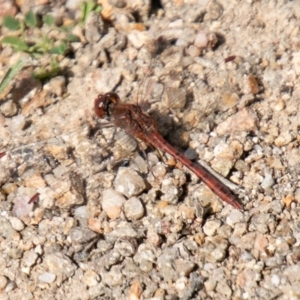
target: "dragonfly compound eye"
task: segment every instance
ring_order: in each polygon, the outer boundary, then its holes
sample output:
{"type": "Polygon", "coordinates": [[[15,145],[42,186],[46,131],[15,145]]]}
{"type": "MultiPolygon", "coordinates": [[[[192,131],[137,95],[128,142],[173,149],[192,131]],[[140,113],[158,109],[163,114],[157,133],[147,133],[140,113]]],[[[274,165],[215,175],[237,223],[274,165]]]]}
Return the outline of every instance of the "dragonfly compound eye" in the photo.
{"type": "Polygon", "coordinates": [[[107,114],[107,99],[106,94],[99,94],[97,98],[95,99],[94,104],[94,110],[96,115],[100,118],[104,118],[107,114]]]}
{"type": "Polygon", "coordinates": [[[117,94],[113,92],[108,92],[110,93],[100,94],[99,94],[94,103],[94,110],[96,114],[99,118],[103,118],[108,117],[111,115],[111,110],[114,106],[114,105],[118,103],[120,99],[118,95],[117,94]]]}

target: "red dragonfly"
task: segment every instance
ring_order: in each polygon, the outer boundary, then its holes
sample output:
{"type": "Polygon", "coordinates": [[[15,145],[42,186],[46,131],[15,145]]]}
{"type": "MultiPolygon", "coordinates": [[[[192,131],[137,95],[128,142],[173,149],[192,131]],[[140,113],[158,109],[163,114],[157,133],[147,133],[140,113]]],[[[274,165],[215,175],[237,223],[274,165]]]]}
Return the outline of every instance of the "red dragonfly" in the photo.
{"type": "MultiPolygon", "coordinates": [[[[119,97],[116,93],[110,92],[109,93],[101,94],[95,100],[94,110],[97,117],[110,119],[115,126],[119,127],[132,136],[152,146],[168,153],[188,168],[194,173],[217,195],[224,201],[230,204],[237,209],[242,209],[242,205],[238,201],[230,189],[206,169],[202,166],[194,163],[185,156],[170,145],[162,136],[159,132],[158,127],[154,119],[144,112],[140,105],[121,103],[119,97]]],[[[29,203],[35,202],[39,194],[35,194],[29,201],[29,203]]],[[[225,60],[225,62],[231,61],[234,58],[230,57],[225,60]]],[[[4,156],[5,152],[0,152],[0,158],[4,156]]]]}
{"type": "Polygon", "coordinates": [[[184,155],[178,151],[167,142],[158,131],[158,127],[154,119],[144,112],[140,106],[135,104],[121,103],[118,94],[113,92],[109,92],[107,93],[98,95],[94,103],[94,110],[96,115],[101,119],[105,118],[110,121],[116,126],[124,130],[128,134],[145,143],[168,153],[198,176],[211,190],[224,201],[231,205],[237,209],[242,209],[242,205],[238,201],[235,196],[227,186],[226,186],[212,174],[202,166],[195,164],[184,155]]]}

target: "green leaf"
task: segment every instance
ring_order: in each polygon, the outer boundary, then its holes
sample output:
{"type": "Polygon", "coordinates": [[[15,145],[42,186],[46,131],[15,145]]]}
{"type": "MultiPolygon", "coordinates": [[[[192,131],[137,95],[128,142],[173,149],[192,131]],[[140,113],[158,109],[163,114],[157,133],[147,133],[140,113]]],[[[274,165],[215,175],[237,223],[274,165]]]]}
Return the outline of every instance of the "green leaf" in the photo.
{"type": "Polygon", "coordinates": [[[24,42],[21,38],[13,36],[7,36],[3,38],[1,42],[5,45],[9,45],[13,47],[16,51],[28,51],[29,49],[28,45],[24,42]]]}
{"type": "Polygon", "coordinates": [[[47,79],[52,78],[58,75],[60,71],[61,71],[59,67],[55,68],[54,68],[50,70],[42,70],[38,72],[36,72],[33,74],[34,78],[38,79],[43,80],[47,79]]]}
{"type": "Polygon", "coordinates": [[[99,13],[102,11],[102,6],[98,5],[97,6],[94,10],[99,13]]]}
{"type": "Polygon", "coordinates": [[[53,25],[54,23],[54,17],[50,15],[47,15],[43,16],[43,23],[49,26],[53,25]]]}
{"type": "Polygon", "coordinates": [[[62,43],[58,45],[53,47],[54,48],[51,48],[49,52],[52,54],[56,54],[60,55],[64,54],[67,49],[67,47],[66,43],[62,42],[62,43]]]}
{"type": "Polygon", "coordinates": [[[95,11],[100,12],[102,8],[92,1],[87,1],[83,3],[81,7],[82,15],[82,22],[84,23],[86,20],[88,16],[91,11],[95,11]]]}
{"type": "Polygon", "coordinates": [[[58,75],[61,71],[61,69],[57,60],[55,56],[52,56],[51,62],[50,66],[45,69],[46,68],[39,69],[33,73],[34,78],[42,80],[48,79],[58,75]]]}
{"type": "Polygon", "coordinates": [[[78,41],[78,37],[77,36],[73,34],[69,34],[66,38],[67,41],[70,42],[74,42],[78,41]]]}
{"type": "Polygon", "coordinates": [[[15,31],[19,29],[20,29],[20,22],[16,19],[10,16],[4,16],[3,19],[3,26],[9,29],[10,30],[15,31]]]}
{"type": "Polygon", "coordinates": [[[27,26],[32,27],[37,27],[37,19],[35,15],[32,11],[28,11],[25,16],[25,22],[27,26]]]}
{"type": "Polygon", "coordinates": [[[4,90],[5,90],[9,83],[20,71],[27,63],[29,61],[25,59],[21,59],[15,63],[6,73],[3,79],[0,84],[0,94],[2,94],[4,90]]]}
{"type": "Polygon", "coordinates": [[[87,1],[86,4],[86,11],[87,15],[96,8],[96,4],[92,1],[87,1]]]}

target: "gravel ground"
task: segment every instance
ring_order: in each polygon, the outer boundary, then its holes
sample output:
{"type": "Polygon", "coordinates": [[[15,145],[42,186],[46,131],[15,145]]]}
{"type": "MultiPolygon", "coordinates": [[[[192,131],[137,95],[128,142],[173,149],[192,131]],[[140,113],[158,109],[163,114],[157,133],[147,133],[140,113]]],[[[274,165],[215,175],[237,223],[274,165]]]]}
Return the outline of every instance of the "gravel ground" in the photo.
{"type": "MultiPolygon", "coordinates": [[[[49,56],[31,60],[30,67],[22,71],[11,90],[0,103],[0,144],[7,153],[0,161],[0,299],[300,299],[300,240],[299,211],[300,204],[299,169],[299,82],[300,62],[300,1],[163,1],[160,8],[152,9],[148,1],[102,1],[102,13],[91,12],[84,26],[77,25],[72,31],[80,39],[71,44],[72,51],[60,59],[62,74],[44,82],[29,77],[33,69],[49,64],[49,56]],[[172,144],[198,163],[204,163],[227,179],[226,183],[238,197],[244,208],[241,212],[221,201],[193,174],[169,156],[151,149],[130,152],[137,145],[127,136],[111,128],[103,128],[93,114],[93,102],[97,94],[115,90],[123,101],[139,103],[155,116],[162,132],[172,144]],[[41,196],[31,204],[27,201],[38,192],[41,196]],[[225,64],[225,59],[233,55],[237,58],[225,64]]],[[[52,5],[43,0],[40,6],[30,7],[32,1],[25,1],[19,6],[21,18],[30,8],[37,14],[54,13],[58,24],[65,24],[80,17],[79,3],[72,1],[52,5]]],[[[29,58],[25,53],[14,53],[10,47],[2,47],[0,54],[1,69],[0,78],[20,57],[29,58]]],[[[63,31],[43,27],[36,31],[47,36],[63,37],[63,31]]],[[[14,15],[17,9],[13,4],[3,1],[0,10],[14,15]]],[[[8,33],[2,28],[1,37],[8,33]]]]}

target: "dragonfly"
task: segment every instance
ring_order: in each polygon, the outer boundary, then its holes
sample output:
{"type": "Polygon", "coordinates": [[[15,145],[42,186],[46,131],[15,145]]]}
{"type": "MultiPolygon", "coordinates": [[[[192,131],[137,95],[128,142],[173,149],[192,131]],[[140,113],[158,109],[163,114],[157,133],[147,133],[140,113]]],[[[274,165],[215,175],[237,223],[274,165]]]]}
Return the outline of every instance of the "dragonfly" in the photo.
{"type": "Polygon", "coordinates": [[[122,103],[117,93],[113,92],[107,92],[109,93],[99,94],[94,103],[94,111],[97,117],[101,119],[105,119],[117,127],[121,128],[130,136],[132,136],[148,145],[161,150],[173,156],[176,160],[180,162],[196,175],[222,200],[231,205],[235,208],[241,210],[242,206],[230,189],[204,167],[193,162],[167,142],[159,132],[157,122],[141,108],[138,104],[122,103]]]}
{"type": "MultiPolygon", "coordinates": [[[[231,190],[214,175],[201,165],[199,165],[193,162],[168,143],[158,129],[158,125],[154,118],[145,112],[141,105],[121,102],[120,98],[116,92],[109,92],[100,94],[95,100],[94,105],[94,114],[100,119],[110,120],[113,124],[113,125],[122,129],[130,136],[145,143],[145,144],[161,150],[168,153],[198,176],[219,198],[237,209],[242,209],[242,206],[231,190]]],[[[30,204],[36,201],[38,197],[38,192],[27,202],[30,204]]],[[[232,61],[235,57],[230,57],[225,60],[225,62],[232,61]]],[[[0,158],[6,155],[6,152],[0,152],[0,158]]]]}

